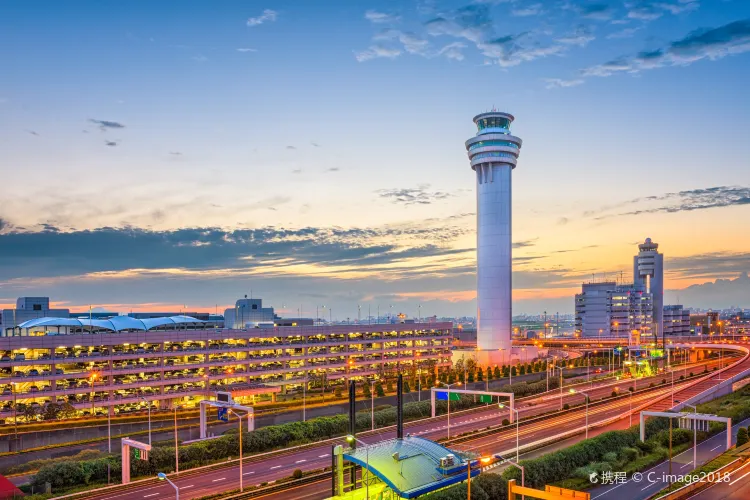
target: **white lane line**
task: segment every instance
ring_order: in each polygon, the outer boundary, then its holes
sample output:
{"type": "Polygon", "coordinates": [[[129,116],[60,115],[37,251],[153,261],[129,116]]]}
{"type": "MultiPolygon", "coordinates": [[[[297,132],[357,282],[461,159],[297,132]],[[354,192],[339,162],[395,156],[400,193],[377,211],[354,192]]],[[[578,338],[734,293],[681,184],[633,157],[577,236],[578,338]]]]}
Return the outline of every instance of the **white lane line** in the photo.
{"type": "Polygon", "coordinates": [[[324,455],[319,455],[319,458],[324,458],[329,456],[329,454],[322,454],[324,455]]]}
{"type": "Polygon", "coordinates": [[[276,469],[281,467],[281,465],[276,465],[278,466],[273,466],[269,469],[271,470],[276,469]]]}
{"type": "Polygon", "coordinates": [[[180,490],[182,490],[194,487],[194,485],[188,485],[184,486],[179,486],[180,490]]]}
{"type": "Polygon", "coordinates": [[[692,464],[692,460],[691,462],[689,462],[685,464],[682,467],[681,465],[681,469],[682,469],[692,464]]]}
{"type": "Polygon", "coordinates": [[[221,477],[223,478],[220,478],[212,480],[212,482],[216,482],[226,480],[226,477],[221,477]]]}
{"type": "Polygon", "coordinates": [[[645,487],[640,490],[643,491],[659,483],[655,482],[654,482],[645,487]]]}
{"type": "Polygon", "coordinates": [[[714,451],[720,448],[722,446],[721,444],[711,449],[710,451],[714,451]]]}
{"type": "Polygon", "coordinates": [[[242,475],[249,475],[254,474],[254,471],[249,471],[251,472],[247,472],[242,475]]]}
{"type": "Polygon", "coordinates": [[[144,498],[147,498],[152,497],[158,495],[159,495],[158,491],[157,493],[150,494],[148,495],[144,495],[143,499],[144,498]]]}
{"type": "Polygon", "coordinates": [[[749,471],[744,474],[730,483],[730,485],[733,485],[747,476],[750,475],[750,471],[749,471]]]}
{"type": "Polygon", "coordinates": [[[298,460],[294,463],[298,464],[301,463],[308,461],[305,459],[300,459],[302,460],[298,460]]]}

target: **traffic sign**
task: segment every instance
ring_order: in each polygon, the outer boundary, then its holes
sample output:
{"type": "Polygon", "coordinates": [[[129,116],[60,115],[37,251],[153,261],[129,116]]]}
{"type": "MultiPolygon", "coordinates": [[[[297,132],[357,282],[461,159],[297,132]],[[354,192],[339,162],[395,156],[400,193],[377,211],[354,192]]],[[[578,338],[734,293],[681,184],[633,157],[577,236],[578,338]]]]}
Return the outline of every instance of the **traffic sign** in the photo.
{"type": "Polygon", "coordinates": [[[226,407],[218,407],[217,416],[218,420],[220,420],[224,422],[228,422],[229,418],[228,417],[228,411],[226,407]]]}

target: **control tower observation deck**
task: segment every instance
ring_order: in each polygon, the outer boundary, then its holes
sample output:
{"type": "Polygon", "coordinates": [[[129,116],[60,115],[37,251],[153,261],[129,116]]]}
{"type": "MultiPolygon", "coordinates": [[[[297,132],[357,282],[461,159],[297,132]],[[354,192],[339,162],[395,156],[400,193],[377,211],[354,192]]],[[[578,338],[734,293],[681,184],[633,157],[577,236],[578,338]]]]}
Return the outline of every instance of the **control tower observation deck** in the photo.
{"type": "Polygon", "coordinates": [[[511,275],[512,253],[512,189],[511,174],[516,165],[522,142],[520,138],[511,135],[510,130],[514,117],[508,113],[492,111],[476,115],[473,120],[478,130],[477,135],[465,142],[471,167],[475,171],[477,192],[477,346],[479,350],[493,351],[507,350],[506,356],[510,356],[511,343],[512,293],[511,275]]]}

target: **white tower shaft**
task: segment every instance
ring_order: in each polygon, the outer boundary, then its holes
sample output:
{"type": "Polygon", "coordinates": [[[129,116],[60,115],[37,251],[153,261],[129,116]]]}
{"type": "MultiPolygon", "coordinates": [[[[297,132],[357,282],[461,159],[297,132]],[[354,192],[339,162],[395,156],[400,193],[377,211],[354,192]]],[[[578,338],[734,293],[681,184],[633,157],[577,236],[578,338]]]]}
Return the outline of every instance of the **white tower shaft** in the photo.
{"type": "Polygon", "coordinates": [[[508,350],[510,356],[512,324],[512,175],[522,143],[521,139],[510,134],[510,125],[514,118],[511,114],[493,111],[481,114],[473,118],[479,131],[475,137],[465,142],[472,169],[476,171],[477,187],[477,347],[484,351],[508,350]]]}

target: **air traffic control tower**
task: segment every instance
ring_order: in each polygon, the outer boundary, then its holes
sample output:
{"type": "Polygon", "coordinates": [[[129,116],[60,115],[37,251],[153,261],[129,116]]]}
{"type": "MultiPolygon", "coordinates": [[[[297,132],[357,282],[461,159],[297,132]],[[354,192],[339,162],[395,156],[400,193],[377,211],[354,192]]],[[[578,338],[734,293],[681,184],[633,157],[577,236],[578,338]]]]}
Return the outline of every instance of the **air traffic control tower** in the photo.
{"type": "Polygon", "coordinates": [[[512,273],[512,173],[516,166],[522,143],[521,139],[510,134],[514,116],[506,112],[491,111],[475,116],[473,120],[477,127],[477,134],[465,143],[471,167],[476,176],[477,208],[477,345],[478,351],[489,351],[481,358],[497,360],[503,357],[507,360],[511,359],[512,273]]]}

